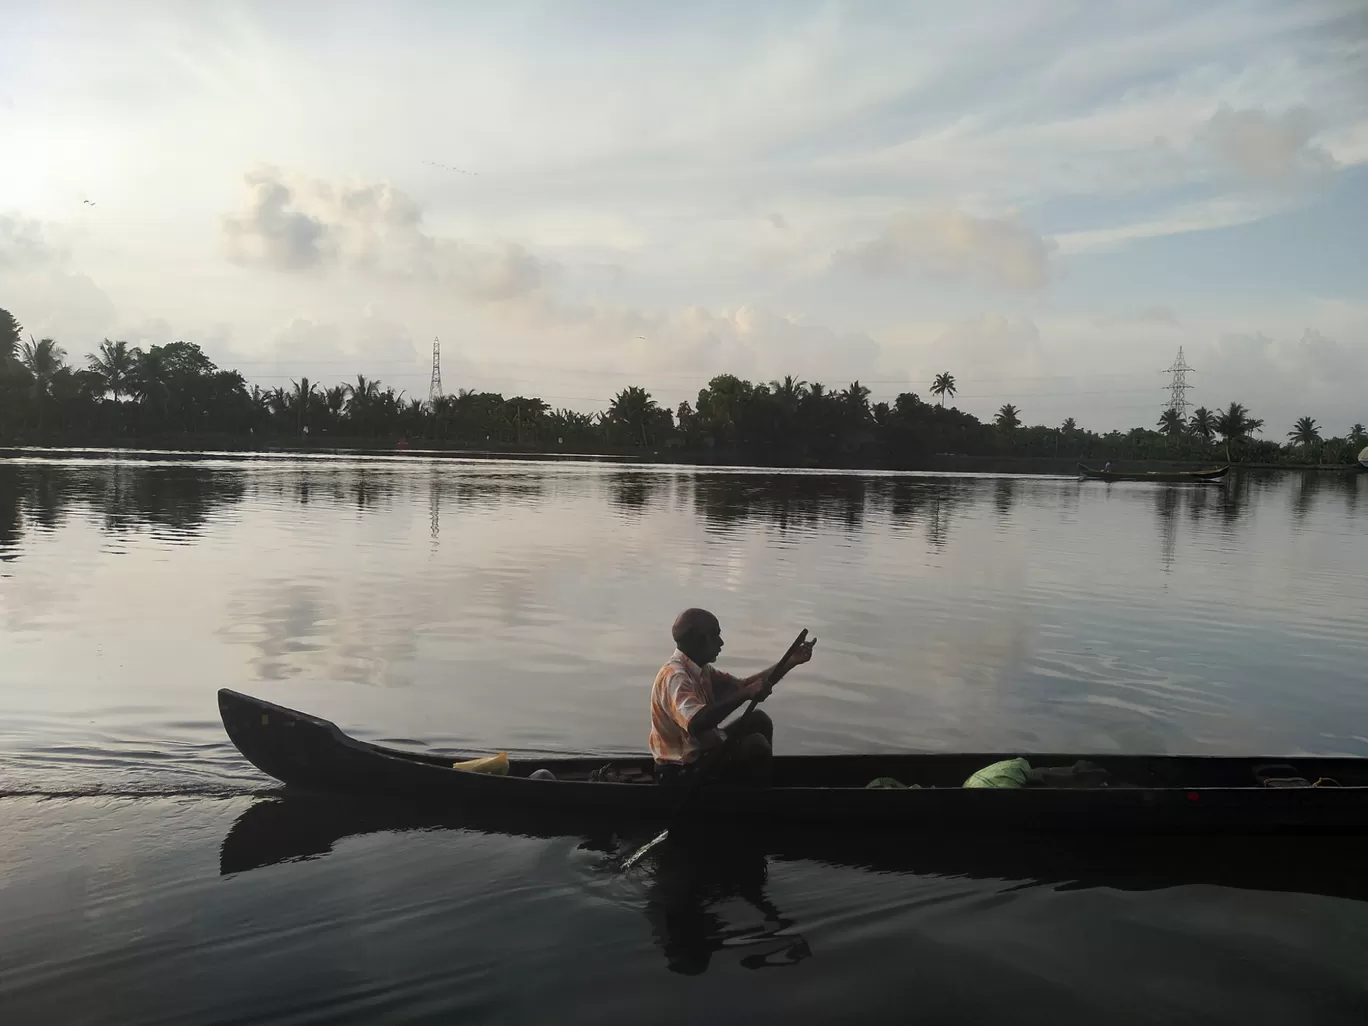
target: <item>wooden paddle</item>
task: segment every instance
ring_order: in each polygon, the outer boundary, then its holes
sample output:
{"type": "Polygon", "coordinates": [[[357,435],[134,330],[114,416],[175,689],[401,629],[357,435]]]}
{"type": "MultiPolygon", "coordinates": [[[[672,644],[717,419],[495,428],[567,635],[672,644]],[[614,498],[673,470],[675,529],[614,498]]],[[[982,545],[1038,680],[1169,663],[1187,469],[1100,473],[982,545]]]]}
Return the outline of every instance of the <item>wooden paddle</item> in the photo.
{"type": "MultiPolygon", "coordinates": [[[[627,871],[651,850],[667,839],[671,828],[677,821],[680,814],[692,798],[700,792],[706,773],[707,766],[699,765],[693,782],[688,788],[676,807],[666,828],[627,858],[620,867],[623,872],[627,871]]],[[[792,656],[806,641],[808,630],[804,627],[779,662],[775,664],[765,680],[764,688],[771,687],[777,674],[781,672],[792,656]]],[[[744,712],[732,724],[738,723],[745,719],[762,700],[759,696],[750,701],[744,712]]]]}

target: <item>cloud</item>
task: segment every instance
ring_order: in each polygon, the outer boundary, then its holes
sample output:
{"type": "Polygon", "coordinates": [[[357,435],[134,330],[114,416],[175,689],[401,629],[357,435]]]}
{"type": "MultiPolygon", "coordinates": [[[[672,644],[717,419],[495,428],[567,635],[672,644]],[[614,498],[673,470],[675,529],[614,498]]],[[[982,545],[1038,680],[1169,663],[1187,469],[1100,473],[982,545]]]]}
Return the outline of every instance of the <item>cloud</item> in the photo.
{"type": "Polygon", "coordinates": [[[27,273],[63,262],[67,256],[67,249],[56,244],[49,236],[42,223],[34,219],[17,216],[0,215],[0,272],[27,273]]]}
{"type": "Polygon", "coordinates": [[[1290,201],[1263,197],[1222,196],[1214,199],[1179,205],[1148,219],[1118,224],[1105,228],[1081,230],[1058,234],[1055,238],[1061,255],[1070,256],[1086,252],[1113,249],[1133,241],[1221,229],[1255,222],[1290,208],[1290,201]]]}
{"type": "Polygon", "coordinates": [[[1054,244],[1028,228],[1018,217],[982,218],[958,212],[904,213],[895,215],[885,229],[875,237],[851,249],[839,251],[833,259],[833,264],[849,266],[876,277],[909,271],[937,279],[974,279],[996,285],[1032,290],[1044,287],[1050,279],[1050,254],[1054,244]]]}
{"type": "Polygon", "coordinates": [[[497,300],[527,295],[543,288],[555,273],[555,266],[516,243],[485,245],[432,235],[422,230],[423,211],[416,201],[389,183],[347,183],[336,186],[324,181],[288,178],[279,168],[265,167],[246,174],[247,195],[242,209],[223,218],[222,228],[230,260],[238,264],[288,272],[342,268],[391,280],[433,283],[466,299],[497,300]]]}
{"type": "Polygon", "coordinates": [[[328,226],[318,219],[302,212],[289,209],[295,201],[293,190],[277,179],[278,172],[271,169],[247,174],[245,180],[251,194],[245,212],[223,218],[223,230],[228,242],[231,259],[242,264],[260,263],[278,270],[300,270],[316,267],[332,259],[334,254],[328,226]]]}
{"type": "Polygon", "coordinates": [[[531,302],[482,309],[466,320],[457,351],[469,361],[465,369],[475,380],[447,373],[445,345],[443,375],[448,387],[470,387],[543,396],[554,404],[580,409],[600,408],[624,384],[642,385],[665,405],[693,399],[698,389],[715,375],[728,373],[759,382],[788,376],[843,386],[853,379],[885,381],[900,374],[883,363],[881,346],[864,331],[841,331],[812,319],[756,304],[714,310],[699,305],[651,308],[580,302],[559,302],[541,296],[531,302]]]}
{"type": "Polygon", "coordinates": [[[1270,336],[1262,332],[1223,333],[1213,345],[1194,348],[1190,360],[1200,373],[1204,392],[1218,406],[1234,400],[1247,404],[1256,416],[1269,418],[1274,427],[1309,412],[1338,433],[1352,420],[1364,420],[1364,405],[1360,383],[1368,373],[1368,345],[1341,342],[1309,327],[1296,338],[1270,336]]]}
{"type": "Polygon", "coordinates": [[[116,309],[110,297],[86,274],[55,271],[49,273],[30,275],[22,279],[22,287],[10,309],[29,332],[38,337],[52,337],[63,343],[71,354],[87,351],[81,347],[93,348],[115,323],[116,309]]]}
{"type": "MultiPolygon", "coordinates": [[[[994,378],[1010,375],[1030,375],[1042,369],[1044,355],[1039,328],[1030,318],[991,313],[959,320],[945,328],[931,345],[928,354],[931,365],[940,368],[986,368],[994,378]]],[[[958,374],[962,379],[968,377],[963,369],[958,374]]]]}
{"type": "Polygon", "coordinates": [[[62,231],[48,223],[20,216],[0,216],[0,289],[5,297],[0,302],[11,310],[28,332],[38,337],[55,337],[72,351],[100,337],[115,319],[115,308],[110,298],[89,275],[71,270],[71,250],[61,239],[62,231]]]}
{"type": "Polygon", "coordinates": [[[1176,327],[1181,323],[1173,310],[1168,307],[1155,304],[1133,312],[1100,316],[1095,319],[1095,323],[1100,326],[1135,324],[1155,324],[1176,327]]]}
{"type": "Polygon", "coordinates": [[[1328,151],[1310,142],[1315,130],[1315,123],[1307,106],[1297,106],[1278,114],[1255,108],[1237,110],[1224,103],[1197,131],[1193,146],[1195,153],[1208,158],[1220,169],[1257,181],[1284,181],[1298,176],[1323,173],[1334,169],[1337,163],[1328,151]]]}
{"type": "Polygon", "coordinates": [[[1158,323],[1178,326],[1179,321],[1175,313],[1170,309],[1164,306],[1154,305],[1139,311],[1135,318],[1138,322],[1147,323],[1158,323]]]}

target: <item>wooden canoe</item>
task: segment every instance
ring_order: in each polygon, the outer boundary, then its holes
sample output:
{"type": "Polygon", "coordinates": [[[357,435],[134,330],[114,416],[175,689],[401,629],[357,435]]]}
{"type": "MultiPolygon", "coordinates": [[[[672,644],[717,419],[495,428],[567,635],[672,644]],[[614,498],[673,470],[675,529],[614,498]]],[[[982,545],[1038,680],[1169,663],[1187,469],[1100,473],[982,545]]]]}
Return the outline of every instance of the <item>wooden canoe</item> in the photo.
{"type": "MultiPolygon", "coordinates": [[[[688,817],[705,822],[928,830],[1106,832],[1210,832],[1368,830],[1368,758],[1269,758],[1025,754],[1033,767],[1068,767],[1083,757],[1103,768],[1124,786],[1077,788],[967,789],[960,786],[975,770],[1018,753],[892,754],[776,757],[772,786],[764,789],[709,785],[686,808],[688,817]],[[1301,777],[1320,786],[1268,787],[1260,782],[1270,765],[1280,766],[1271,775],[1301,777]],[[870,790],[865,784],[886,776],[918,787],[870,790]]],[[[328,721],[225,689],[218,693],[221,716],[230,739],[253,765],[287,785],[307,791],[379,795],[449,809],[514,808],[556,817],[668,820],[679,810],[680,790],[651,784],[649,757],[512,759],[507,777],[452,769],[453,756],[410,752],[352,739],[328,721]],[[615,768],[644,782],[620,783],[590,782],[589,773],[610,761],[615,768]],[[553,772],[554,781],[530,778],[541,767],[553,772]]]]}
{"type": "Polygon", "coordinates": [[[1182,471],[1128,472],[1110,471],[1090,468],[1080,462],[1078,466],[1080,475],[1088,479],[1111,481],[1140,481],[1164,483],[1205,483],[1218,482],[1224,479],[1231,469],[1229,465],[1204,471],[1182,471]]]}

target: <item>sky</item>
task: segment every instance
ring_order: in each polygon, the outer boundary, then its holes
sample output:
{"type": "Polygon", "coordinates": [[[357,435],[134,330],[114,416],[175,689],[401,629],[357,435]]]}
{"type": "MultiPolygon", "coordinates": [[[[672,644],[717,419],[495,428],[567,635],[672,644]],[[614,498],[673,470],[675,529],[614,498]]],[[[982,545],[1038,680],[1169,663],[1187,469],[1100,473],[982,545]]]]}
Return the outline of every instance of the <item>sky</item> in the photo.
{"type": "Polygon", "coordinates": [[[1166,403],[1164,372],[1183,346],[1194,405],[1245,403],[1277,439],[1303,414],[1339,435],[1368,411],[1368,6],[1352,2],[1194,2],[658,3],[69,3],[0,3],[0,305],[81,360],[106,337],[146,346],[185,338],[264,388],[304,375],[326,384],[364,374],[425,398],[433,338],[441,338],[443,386],[542,396],[554,406],[600,410],[622,386],[640,384],[672,407],[717,374],[868,385],[876,400],[928,389],[933,374],[949,370],[958,382],[957,406],[983,416],[1012,401],[1029,424],[1074,419],[1097,430],[1153,424],[1166,403]]]}

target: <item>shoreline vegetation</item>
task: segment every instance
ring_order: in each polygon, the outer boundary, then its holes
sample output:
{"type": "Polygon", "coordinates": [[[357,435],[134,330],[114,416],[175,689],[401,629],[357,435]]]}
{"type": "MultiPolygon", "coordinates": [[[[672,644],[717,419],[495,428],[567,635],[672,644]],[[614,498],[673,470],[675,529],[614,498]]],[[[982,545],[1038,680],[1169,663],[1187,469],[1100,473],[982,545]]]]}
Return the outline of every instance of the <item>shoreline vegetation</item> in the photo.
{"type": "Polygon", "coordinates": [[[722,373],[674,410],[660,406],[644,388],[628,386],[598,415],[553,408],[539,398],[463,390],[422,402],[364,376],[324,388],[303,376],[288,389],[251,387],[238,371],[219,369],[195,343],[179,341],[142,349],[107,339],[77,367],[55,340],[23,337],[22,327],[0,308],[0,448],[42,447],[284,453],[421,452],[457,456],[592,457],[651,462],[803,468],[1073,473],[1079,461],[1129,466],[1186,468],[1230,463],[1252,468],[1353,469],[1368,436],[1360,422],[1338,437],[1327,437],[1309,415],[1292,424],[1284,443],[1255,437],[1265,424],[1238,401],[1221,410],[1163,411],[1155,426],[1098,434],[1068,418],[1059,426],[1025,425],[1021,409],[1005,403],[990,424],[947,404],[958,388],[951,372],[939,373],[929,386],[930,402],[909,391],[890,402],[870,402],[870,390],[856,381],[839,390],[792,378],[760,384],[722,373]]]}

